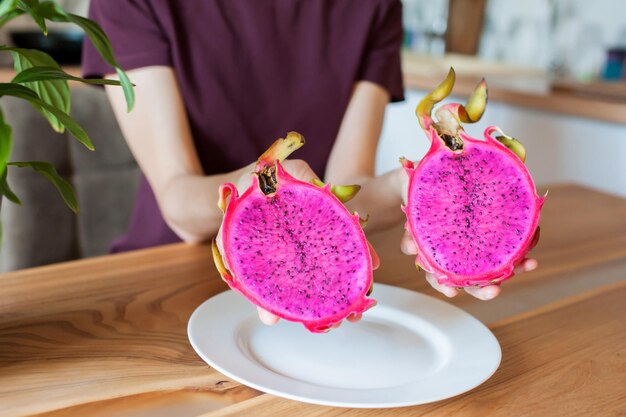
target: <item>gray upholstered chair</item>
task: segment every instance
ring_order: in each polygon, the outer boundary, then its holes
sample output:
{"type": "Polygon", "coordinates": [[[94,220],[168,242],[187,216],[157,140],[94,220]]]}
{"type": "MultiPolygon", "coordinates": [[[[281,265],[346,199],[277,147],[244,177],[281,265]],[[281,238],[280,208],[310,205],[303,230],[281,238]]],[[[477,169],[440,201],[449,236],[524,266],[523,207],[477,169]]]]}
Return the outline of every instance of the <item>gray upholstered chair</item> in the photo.
{"type": "Polygon", "coordinates": [[[27,168],[10,167],[8,180],[13,190],[22,200],[23,205],[19,207],[4,199],[0,208],[3,231],[3,238],[0,250],[0,271],[6,271],[102,254],[106,253],[110,241],[124,231],[128,223],[138,181],[138,168],[121,134],[103,90],[89,87],[72,88],[72,115],[80,123],[90,136],[96,148],[96,152],[90,152],[66,133],[62,135],[55,133],[44,119],[28,103],[5,96],[0,101],[6,119],[13,128],[14,143],[12,160],[45,160],[53,163],[61,175],[74,185],[81,211],[77,216],[67,208],[56,189],[40,175],[27,168]]]}

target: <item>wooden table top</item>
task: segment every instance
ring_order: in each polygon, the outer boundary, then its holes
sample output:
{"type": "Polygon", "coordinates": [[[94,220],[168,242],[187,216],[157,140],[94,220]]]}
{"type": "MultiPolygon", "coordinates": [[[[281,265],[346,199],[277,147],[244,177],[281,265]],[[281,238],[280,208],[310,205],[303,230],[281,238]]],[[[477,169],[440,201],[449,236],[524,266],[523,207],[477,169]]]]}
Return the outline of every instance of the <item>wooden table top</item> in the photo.
{"type": "MultiPolygon", "coordinates": [[[[539,260],[541,268],[505,283],[501,297],[485,303],[463,295],[449,301],[488,323],[503,347],[503,365],[488,382],[464,395],[424,406],[385,410],[353,410],[310,405],[271,396],[240,385],[207,366],[194,352],[187,340],[186,323],[192,311],[207,298],[226,289],[213,267],[209,247],[178,244],[130,253],[54,265],[0,275],[0,416],[81,416],[122,415],[291,416],[346,415],[353,416],[420,415],[447,416],[462,412],[467,415],[622,415],[626,409],[626,280],[626,201],[576,186],[553,186],[541,216],[542,239],[533,254],[539,260]],[[140,414],[151,405],[152,413],[140,414]]],[[[414,269],[412,259],[399,253],[400,227],[371,237],[384,265],[376,272],[375,280],[438,296],[414,269]]]]}

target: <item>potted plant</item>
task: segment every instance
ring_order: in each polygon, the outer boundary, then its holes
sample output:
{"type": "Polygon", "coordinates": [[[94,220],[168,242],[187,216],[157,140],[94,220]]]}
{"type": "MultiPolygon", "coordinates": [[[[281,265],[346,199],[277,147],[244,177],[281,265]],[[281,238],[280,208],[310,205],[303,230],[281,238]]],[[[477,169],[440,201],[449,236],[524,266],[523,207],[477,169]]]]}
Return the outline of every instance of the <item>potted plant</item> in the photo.
{"type": "MultiPolygon", "coordinates": [[[[47,34],[47,21],[68,23],[76,25],[82,29],[105,61],[114,67],[120,80],[86,79],[73,76],[65,72],[51,56],[39,50],[11,47],[0,44],[0,53],[9,53],[12,57],[16,74],[10,83],[0,83],[0,96],[12,96],[27,101],[47,119],[52,129],[60,133],[67,129],[73,137],[90,150],[94,150],[93,144],[85,131],[70,115],[70,93],[68,81],[76,81],[89,84],[119,85],[123,89],[127,104],[128,112],[132,109],[134,102],[133,86],[125,73],[116,61],[108,38],[98,24],[86,18],[66,12],[59,5],[52,1],[26,0],[0,0],[0,27],[4,26],[7,22],[21,15],[29,15],[44,34],[47,34]]],[[[71,210],[78,213],[78,205],[72,186],[60,176],[53,165],[45,161],[11,161],[12,133],[10,125],[6,123],[0,109],[0,193],[13,203],[21,204],[19,197],[11,190],[7,181],[8,168],[30,168],[43,175],[57,188],[65,202],[71,210]]]]}

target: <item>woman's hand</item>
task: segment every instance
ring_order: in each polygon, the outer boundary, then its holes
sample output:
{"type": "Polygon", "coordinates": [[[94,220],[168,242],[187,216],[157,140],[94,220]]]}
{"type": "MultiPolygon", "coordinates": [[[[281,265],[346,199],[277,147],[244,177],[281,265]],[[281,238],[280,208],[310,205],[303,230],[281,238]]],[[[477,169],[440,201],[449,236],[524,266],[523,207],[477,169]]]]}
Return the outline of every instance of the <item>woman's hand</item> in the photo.
{"type": "MultiPolygon", "coordinates": [[[[467,293],[481,300],[489,300],[494,298],[500,294],[501,290],[500,285],[490,285],[483,287],[467,287],[463,288],[467,293]]],[[[433,274],[426,272],[426,280],[434,289],[449,297],[453,297],[459,294],[459,289],[454,287],[443,285],[439,283],[433,274]]],[[[408,255],[418,255],[418,248],[408,231],[405,232],[401,242],[401,248],[402,252],[408,255]]],[[[515,267],[514,274],[518,274],[531,271],[537,268],[538,264],[535,259],[524,259],[521,264],[515,267]]]]}

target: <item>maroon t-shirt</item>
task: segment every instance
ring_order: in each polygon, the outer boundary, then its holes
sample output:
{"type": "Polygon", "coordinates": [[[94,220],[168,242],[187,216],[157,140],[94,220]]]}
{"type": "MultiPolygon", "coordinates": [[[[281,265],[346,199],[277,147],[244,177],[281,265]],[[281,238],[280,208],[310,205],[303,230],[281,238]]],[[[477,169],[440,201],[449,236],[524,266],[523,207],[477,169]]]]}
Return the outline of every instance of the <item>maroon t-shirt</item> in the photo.
{"type": "MultiPolygon", "coordinates": [[[[308,143],[295,156],[307,161],[318,175],[322,176],[355,82],[362,79],[374,82],[388,90],[393,101],[403,100],[403,90],[399,53],[402,40],[401,4],[399,0],[213,0],[209,1],[171,0],[91,0],[90,17],[101,25],[109,37],[119,64],[126,70],[155,65],[171,66],[176,73],[199,158],[207,175],[230,171],[251,163],[277,138],[292,130],[303,133],[308,143]]],[[[130,227],[127,234],[113,245],[114,252],[179,241],[163,220],[150,187],[142,175],[130,227]]],[[[115,71],[101,59],[91,44],[85,42],[83,70],[85,76],[101,76],[115,71]]]]}

